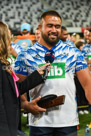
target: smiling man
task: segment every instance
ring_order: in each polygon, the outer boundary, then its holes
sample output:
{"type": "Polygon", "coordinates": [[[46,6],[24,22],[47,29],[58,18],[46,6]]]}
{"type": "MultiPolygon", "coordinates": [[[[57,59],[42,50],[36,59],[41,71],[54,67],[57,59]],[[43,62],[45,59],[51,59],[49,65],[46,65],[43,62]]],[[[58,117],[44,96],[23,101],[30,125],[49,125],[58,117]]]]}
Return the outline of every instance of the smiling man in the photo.
{"type": "Polygon", "coordinates": [[[76,95],[76,90],[74,82],[74,74],[76,73],[77,76],[85,91],[86,96],[90,104],[91,102],[91,79],[89,71],[87,67],[87,65],[81,52],[74,46],[70,46],[66,44],[65,44],[60,40],[61,32],[61,26],[62,20],[60,16],[57,12],[53,10],[49,10],[49,11],[43,13],[41,17],[39,26],[40,32],[41,33],[39,41],[36,43],[29,49],[18,56],[15,65],[15,71],[21,80],[23,80],[28,75],[32,73],[40,64],[44,64],[45,62],[45,56],[46,52],[50,50],[54,52],[55,59],[51,65],[51,69],[45,82],[44,85],[41,85],[32,90],[31,89],[30,95],[33,99],[39,96],[44,96],[50,94],[54,94],[58,96],[61,95],[65,95],[65,101],[63,105],[62,105],[47,109],[47,111],[43,113],[36,109],[28,103],[26,98],[22,95],[23,108],[24,108],[29,112],[31,112],[29,120],[30,130],[30,136],[77,136],[77,126],[79,123],[77,109],[76,95]]]}
{"type": "Polygon", "coordinates": [[[61,31],[61,22],[62,22],[61,18],[56,16],[57,15],[51,16],[50,14],[47,16],[44,15],[46,14],[42,15],[41,19],[41,23],[40,23],[39,27],[41,31],[41,36],[39,42],[41,44],[45,46],[46,47],[47,47],[51,49],[54,45],[58,43],[61,33],[60,29],[61,31]]]}

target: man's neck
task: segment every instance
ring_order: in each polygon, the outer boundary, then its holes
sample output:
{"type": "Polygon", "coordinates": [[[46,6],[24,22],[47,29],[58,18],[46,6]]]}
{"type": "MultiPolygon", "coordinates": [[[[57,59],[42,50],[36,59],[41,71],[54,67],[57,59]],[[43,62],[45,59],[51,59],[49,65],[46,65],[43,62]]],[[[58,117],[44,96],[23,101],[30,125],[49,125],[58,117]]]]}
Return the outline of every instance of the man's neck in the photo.
{"type": "Polygon", "coordinates": [[[49,49],[51,49],[53,46],[49,44],[48,44],[43,40],[41,39],[37,42],[40,42],[38,43],[44,46],[49,49]]]}

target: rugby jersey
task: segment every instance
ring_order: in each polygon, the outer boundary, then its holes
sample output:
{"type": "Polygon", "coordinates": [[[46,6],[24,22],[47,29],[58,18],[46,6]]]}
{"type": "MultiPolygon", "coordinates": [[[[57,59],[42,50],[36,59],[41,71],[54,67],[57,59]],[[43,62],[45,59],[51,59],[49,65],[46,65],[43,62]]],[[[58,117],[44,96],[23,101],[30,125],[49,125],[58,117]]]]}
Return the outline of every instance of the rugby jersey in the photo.
{"type": "MultiPolygon", "coordinates": [[[[65,101],[63,105],[58,106],[48,109],[47,112],[44,112],[34,116],[35,115],[30,114],[29,119],[29,125],[35,126],[52,127],[59,127],[74,126],[78,124],[79,124],[78,116],[77,112],[77,108],[76,95],[75,96],[76,90],[74,80],[74,73],[78,71],[86,68],[87,66],[86,61],[85,63],[84,58],[80,50],[79,50],[74,46],[67,45],[65,44],[60,40],[55,46],[50,49],[53,50],[55,55],[55,58],[53,63],[51,63],[51,68],[49,74],[48,72],[48,77],[44,84],[42,84],[38,86],[34,89],[30,90],[30,95],[33,99],[39,96],[44,96],[50,94],[55,94],[59,96],[60,95],[65,95],[65,101]]],[[[36,69],[37,69],[40,64],[44,64],[45,62],[45,54],[48,50],[49,49],[42,45],[37,42],[31,48],[26,51],[22,52],[17,58],[16,62],[15,63],[15,72],[20,74],[27,75],[31,73],[36,69]]]]}
{"type": "Polygon", "coordinates": [[[75,45],[72,41],[67,39],[64,43],[71,46],[75,46],[75,45]]]}
{"type": "Polygon", "coordinates": [[[82,49],[82,53],[83,53],[86,60],[86,61],[91,60],[91,44],[87,44],[85,45],[84,45],[82,49]]]}

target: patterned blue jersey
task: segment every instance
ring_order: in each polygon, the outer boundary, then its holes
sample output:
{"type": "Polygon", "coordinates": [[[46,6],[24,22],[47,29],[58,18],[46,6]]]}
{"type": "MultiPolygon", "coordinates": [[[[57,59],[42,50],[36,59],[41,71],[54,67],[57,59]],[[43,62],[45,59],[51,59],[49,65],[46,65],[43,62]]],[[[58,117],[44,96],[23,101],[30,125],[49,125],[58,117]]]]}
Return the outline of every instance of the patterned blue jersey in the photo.
{"type": "Polygon", "coordinates": [[[11,46],[16,52],[18,55],[22,50],[23,52],[23,49],[20,45],[16,44],[13,42],[11,42],[11,46]]]}
{"type": "MultiPolygon", "coordinates": [[[[25,51],[21,52],[19,56],[18,55],[17,60],[15,64],[15,72],[18,73],[26,75],[37,68],[38,68],[39,63],[40,64],[45,63],[45,60],[44,59],[46,51],[47,51],[49,50],[45,47],[41,45],[37,42],[38,43],[35,43],[32,47],[25,51]],[[23,70],[22,68],[23,66],[23,70]]],[[[72,47],[68,45],[62,43],[64,42],[60,41],[58,41],[60,42],[51,49],[52,50],[53,50],[55,54],[55,58],[54,62],[65,62],[67,66],[68,67],[65,67],[66,72],[71,71],[73,71],[74,74],[76,70],[77,72],[79,69],[83,69],[87,66],[84,61],[84,58],[81,52],[75,47],[74,46],[72,47]]]]}
{"type": "Polygon", "coordinates": [[[75,46],[75,44],[70,40],[66,40],[64,43],[71,46],[75,46]]]}
{"type": "Polygon", "coordinates": [[[91,44],[87,44],[83,46],[82,51],[83,54],[86,60],[86,61],[91,60],[91,44]]]}
{"type": "MultiPolygon", "coordinates": [[[[23,52],[23,48],[22,47],[18,45],[13,42],[11,42],[11,46],[16,52],[18,55],[22,50],[23,52]]],[[[14,68],[15,59],[17,59],[15,57],[11,55],[11,59],[9,57],[8,60],[10,63],[12,68],[14,68]],[[12,59],[12,61],[10,60],[12,59]]]]}
{"type": "MultiPolygon", "coordinates": [[[[55,127],[59,127],[74,126],[78,124],[79,123],[78,119],[77,108],[76,95],[75,97],[76,91],[76,90],[74,82],[74,73],[78,71],[86,68],[88,66],[87,65],[81,52],[81,51],[74,46],[70,46],[65,44],[60,40],[55,46],[50,49],[53,50],[55,55],[55,58],[53,63],[51,63],[51,68],[49,73],[47,79],[44,84],[38,86],[30,91],[30,96],[33,98],[35,98],[39,96],[44,96],[50,94],[55,94],[59,96],[60,95],[65,95],[65,100],[64,104],[56,107],[51,108],[45,112],[35,116],[31,114],[30,113],[29,124],[33,126],[55,127]]],[[[15,72],[20,74],[27,75],[31,73],[40,66],[40,65],[45,63],[45,55],[48,50],[49,49],[42,45],[40,45],[37,41],[31,48],[26,51],[22,52],[17,58],[16,62],[15,63],[15,72]]]]}

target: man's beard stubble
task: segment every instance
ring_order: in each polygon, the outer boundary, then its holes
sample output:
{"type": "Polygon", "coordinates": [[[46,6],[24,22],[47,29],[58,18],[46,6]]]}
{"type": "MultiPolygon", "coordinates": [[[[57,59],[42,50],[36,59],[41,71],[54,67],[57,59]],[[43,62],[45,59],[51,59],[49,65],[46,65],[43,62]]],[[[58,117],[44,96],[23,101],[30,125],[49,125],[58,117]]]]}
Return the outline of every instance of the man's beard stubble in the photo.
{"type": "Polygon", "coordinates": [[[57,36],[57,39],[55,41],[48,39],[50,38],[42,33],[42,37],[47,44],[53,47],[54,46],[57,44],[60,38],[57,36]]]}

